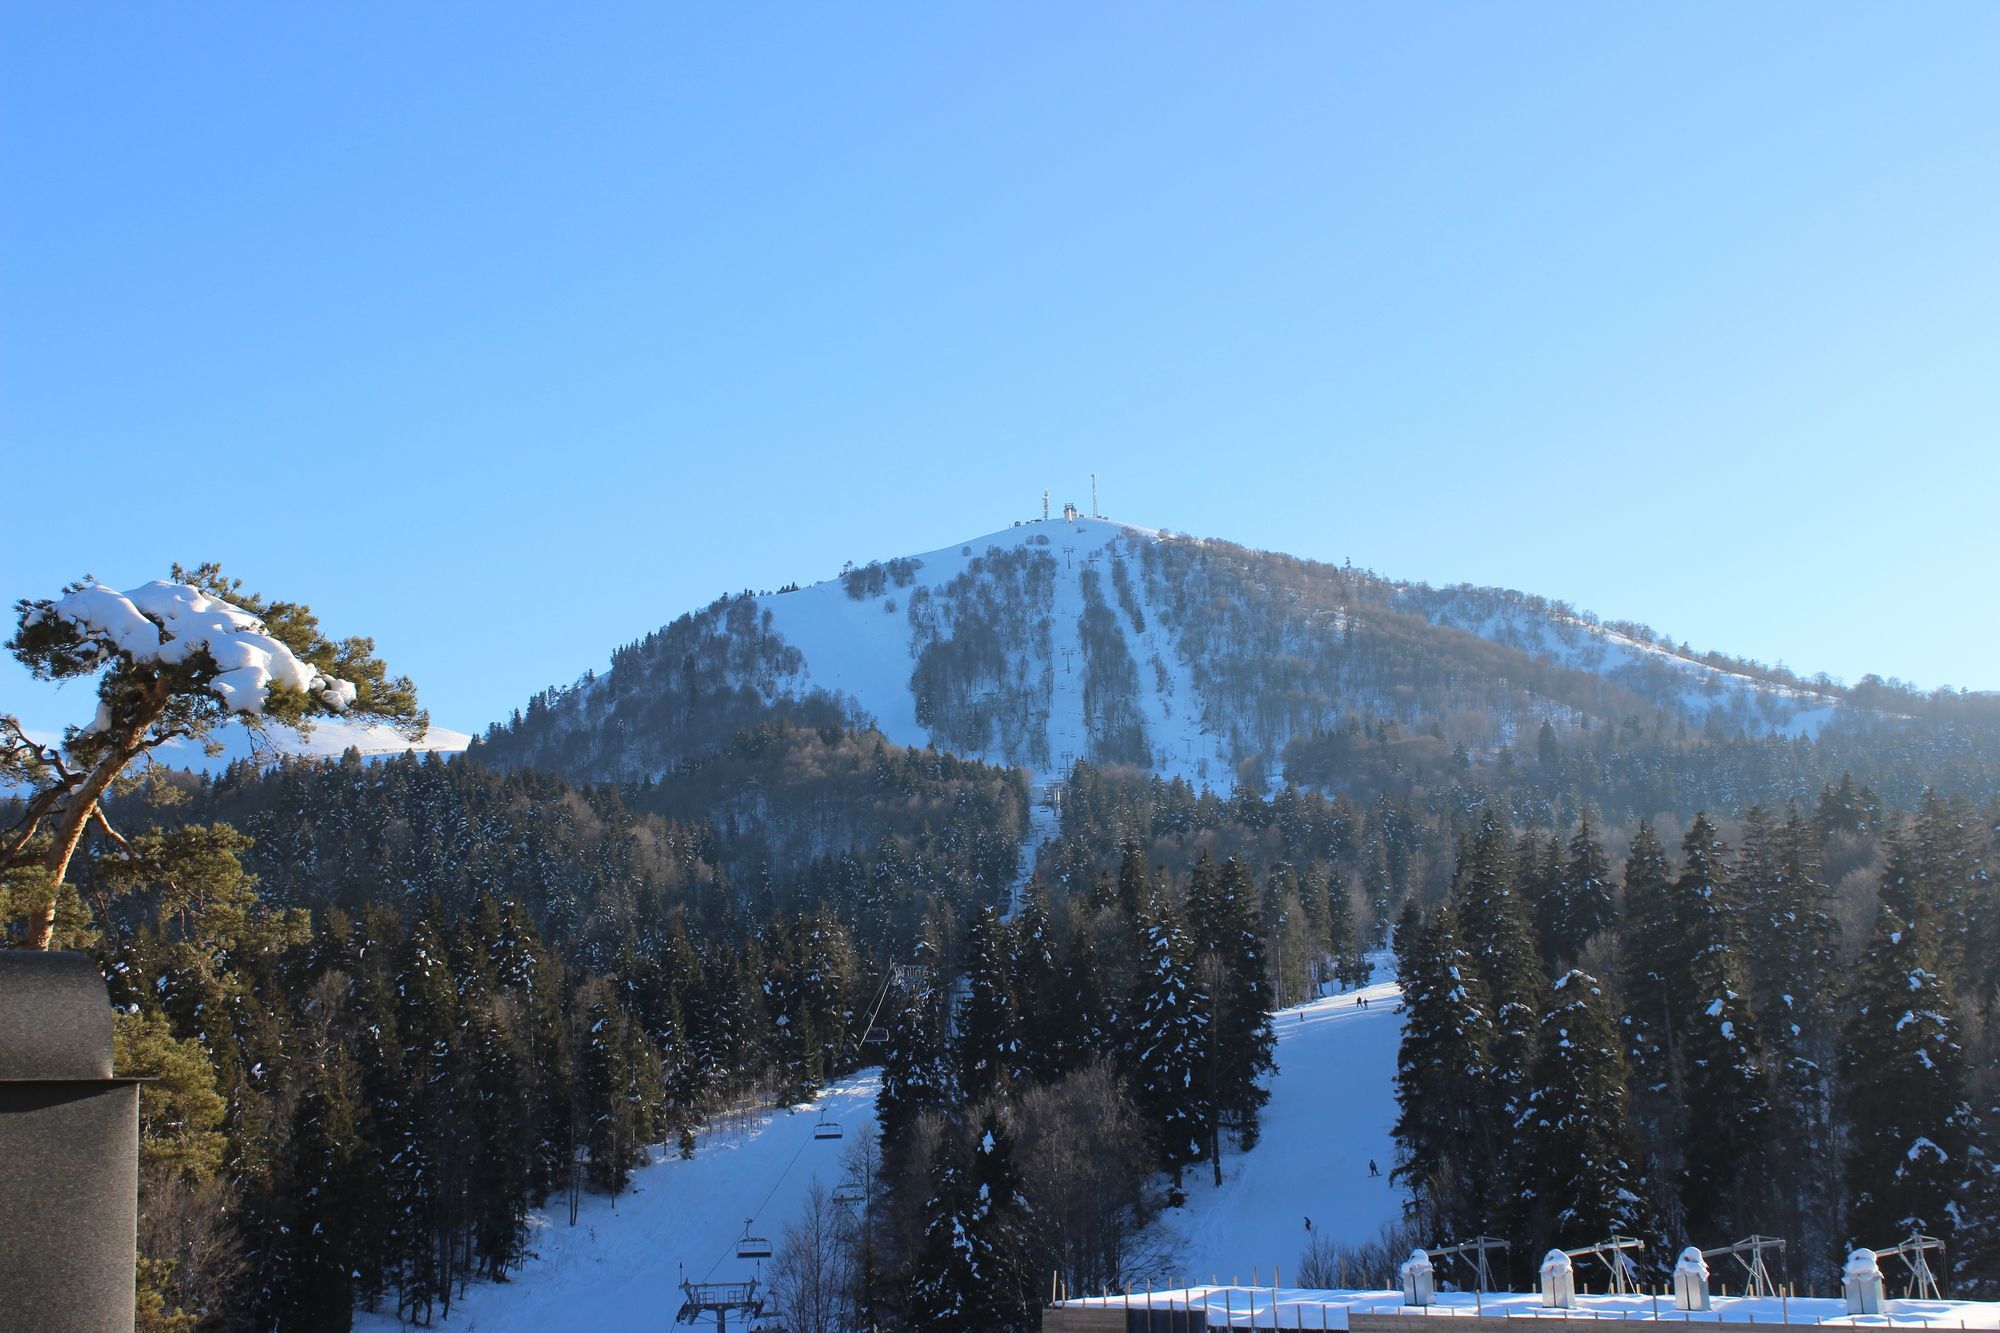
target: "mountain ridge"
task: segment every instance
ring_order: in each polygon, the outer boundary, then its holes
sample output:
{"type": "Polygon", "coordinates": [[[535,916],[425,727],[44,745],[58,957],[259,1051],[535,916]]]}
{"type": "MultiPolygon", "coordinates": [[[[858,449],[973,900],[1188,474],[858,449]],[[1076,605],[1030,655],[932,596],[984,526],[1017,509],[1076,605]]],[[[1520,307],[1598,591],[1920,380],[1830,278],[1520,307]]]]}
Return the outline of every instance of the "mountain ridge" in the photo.
{"type": "Polygon", "coordinates": [[[1815,737],[1828,725],[1877,715],[1880,701],[1856,703],[1858,689],[1715,653],[1695,654],[1632,622],[1606,621],[1551,598],[1466,584],[1443,588],[1095,516],[1028,520],[938,550],[850,565],[816,584],[723,597],[616,651],[609,670],[536,695],[523,713],[491,727],[472,750],[503,766],[544,764],[579,780],[645,781],[766,720],[877,729],[897,745],[941,748],[989,763],[1028,767],[1044,783],[1078,761],[1132,764],[1195,785],[1230,786],[1251,766],[1278,774],[1287,744],[1357,717],[1428,729],[1473,754],[1496,754],[1545,721],[1567,731],[1597,724],[1665,725],[1714,735],[1815,737]]]}

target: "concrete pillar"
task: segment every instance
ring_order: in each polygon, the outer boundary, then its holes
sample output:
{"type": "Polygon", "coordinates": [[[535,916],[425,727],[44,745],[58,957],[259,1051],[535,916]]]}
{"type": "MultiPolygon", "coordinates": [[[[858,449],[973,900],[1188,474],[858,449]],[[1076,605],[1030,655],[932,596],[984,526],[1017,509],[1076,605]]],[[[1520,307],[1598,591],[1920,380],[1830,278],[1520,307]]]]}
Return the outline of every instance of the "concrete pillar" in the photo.
{"type": "Polygon", "coordinates": [[[87,954],[0,949],[0,1313],[8,1327],[63,1333],[133,1328],[137,1218],[138,1082],[112,1077],[113,1015],[103,977],[87,954]]]}
{"type": "Polygon", "coordinates": [[[1712,1309],[1709,1285],[1710,1272],[1701,1251],[1693,1246],[1683,1251],[1673,1273],[1673,1292],[1675,1309],[1685,1311],[1706,1311],[1712,1309]]]}
{"type": "Polygon", "coordinates": [[[1542,1304],[1548,1308],[1569,1309],[1576,1308],[1576,1300],[1573,1263],[1568,1255],[1559,1250],[1550,1250],[1539,1268],[1542,1304]]]}
{"type": "Polygon", "coordinates": [[[1847,1312],[1851,1315],[1873,1315],[1883,1313],[1884,1280],[1874,1251],[1864,1248],[1856,1248],[1850,1255],[1844,1267],[1843,1281],[1847,1312]]]}

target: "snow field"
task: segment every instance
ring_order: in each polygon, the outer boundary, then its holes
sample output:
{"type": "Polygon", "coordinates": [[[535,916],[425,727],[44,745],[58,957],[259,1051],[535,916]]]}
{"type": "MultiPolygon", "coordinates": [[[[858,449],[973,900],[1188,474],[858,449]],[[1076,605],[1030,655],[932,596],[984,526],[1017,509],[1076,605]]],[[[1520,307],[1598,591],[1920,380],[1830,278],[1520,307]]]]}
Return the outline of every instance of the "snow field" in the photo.
{"type": "Polygon", "coordinates": [[[1187,1205],[1164,1219],[1185,1233],[1185,1264],[1190,1273],[1215,1280],[1250,1279],[1254,1270],[1264,1281],[1295,1268],[1309,1238],[1303,1223],[1310,1216],[1315,1234],[1340,1246],[1370,1241],[1401,1214],[1402,1194],[1389,1183],[1396,1109],[1393,1081],[1402,1026],[1391,954],[1370,954],[1377,979],[1363,988],[1274,1012],[1275,1065],[1257,1147],[1248,1154],[1224,1155],[1221,1187],[1202,1163],[1186,1176],[1187,1205]],[[1371,1158],[1382,1175],[1368,1175],[1371,1158]]]}
{"type": "Polygon", "coordinates": [[[1675,1311],[1670,1299],[1641,1296],[1578,1296],[1578,1309],[1563,1311],[1541,1306],[1539,1295],[1520,1293],[1438,1293],[1436,1305],[1423,1309],[1403,1306],[1400,1292],[1230,1286],[1188,1288],[1068,1301],[1066,1305],[1206,1310],[1208,1327],[1346,1330],[1350,1313],[1408,1315],[1442,1319],[1482,1316],[1687,1323],[1742,1323],[1879,1327],[2000,1328],[2000,1303],[1897,1300],[1885,1302],[1888,1314],[1851,1317],[1840,1299],[1713,1297],[1713,1309],[1703,1312],[1675,1311]]]}
{"type": "MultiPolygon", "coordinates": [[[[1157,532],[1105,519],[1086,519],[1028,522],[913,558],[921,563],[908,588],[887,587],[881,596],[851,599],[839,578],[756,599],[759,608],[771,613],[773,631],[803,654],[806,665],[794,688],[814,687],[851,697],[893,743],[920,748],[930,742],[929,731],[918,723],[910,679],[915,665],[907,606],[909,595],[921,586],[936,594],[991,548],[1033,548],[1055,561],[1055,579],[1049,612],[1051,649],[1048,662],[1030,661],[1030,674],[1047,665],[1052,681],[1047,741],[1051,772],[1038,775],[1043,781],[1065,775],[1064,755],[1083,758],[1089,749],[1082,704],[1083,660],[1077,624],[1084,607],[1079,577],[1086,566],[1098,571],[1102,593],[1124,634],[1140,680],[1139,702],[1148,740],[1163,778],[1183,777],[1196,786],[1226,771],[1219,738],[1203,733],[1191,675],[1157,622],[1132,558],[1135,589],[1148,622],[1148,633],[1137,635],[1119,602],[1110,575],[1111,551],[1122,542],[1156,540],[1157,532]],[[1171,701],[1159,695],[1153,663],[1156,656],[1169,673],[1171,701]]],[[[1006,754],[987,752],[967,756],[1002,765],[1012,762],[1006,754]]]]}
{"type": "MultiPolygon", "coordinates": [[[[781,1246],[785,1228],[801,1215],[814,1180],[830,1191],[841,1181],[845,1151],[863,1136],[877,1134],[874,1108],[877,1080],[872,1071],[833,1084],[812,1105],[759,1113],[746,1120],[713,1125],[699,1133],[695,1157],[684,1162],[667,1147],[655,1147],[653,1163],[634,1172],[631,1191],[617,1199],[586,1195],[575,1228],[568,1225],[564,1200],[554,1199],[530,1217],[529,1257],[505,1283],[474,1283],[454,1304],[443,1326],[469,1333],[541,1333],[555,1329],[667,1328],[682,1302],[679,1281],[738,1281],[758,1277],[768,1262],[735,1259],[735,1243],[751,1216],[751,1231],[781,1246]],[[821,1112],[844,1129],[841,1140],[815,1140],[812,1132],[821,1112]]],[[[356,1329],[402,1328],[391,1311],[357,1315],[356,1329]]]]}

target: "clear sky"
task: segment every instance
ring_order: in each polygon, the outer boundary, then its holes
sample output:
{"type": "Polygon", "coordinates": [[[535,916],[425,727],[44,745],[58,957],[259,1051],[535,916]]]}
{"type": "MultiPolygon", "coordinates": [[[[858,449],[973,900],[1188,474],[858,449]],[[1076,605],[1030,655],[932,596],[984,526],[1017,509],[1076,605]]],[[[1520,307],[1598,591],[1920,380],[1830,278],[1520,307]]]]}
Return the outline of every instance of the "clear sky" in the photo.
{"type": "MultiPolygon", "coordinates": [[[[44,595],[85,572],[126,587],[209,557],[264,592],[311,601],[334,633],[370,632],[445,724],[471,731],[717,593],[831,576],[844,561],[936,549],[1033,514],[1043,486],[1085,503],[1093,469],[1109,516],[1430,580],[1511,585],[1800,671],[2000,688],[1995,525],[2000,469],[2000,5],[864,4],[63,5],[7,0],[0,21],[0,596],[44,595]]],[[[7,664],[0,705],[43,727],[88,716],[91,702],[33,688],[7,664]]]]}

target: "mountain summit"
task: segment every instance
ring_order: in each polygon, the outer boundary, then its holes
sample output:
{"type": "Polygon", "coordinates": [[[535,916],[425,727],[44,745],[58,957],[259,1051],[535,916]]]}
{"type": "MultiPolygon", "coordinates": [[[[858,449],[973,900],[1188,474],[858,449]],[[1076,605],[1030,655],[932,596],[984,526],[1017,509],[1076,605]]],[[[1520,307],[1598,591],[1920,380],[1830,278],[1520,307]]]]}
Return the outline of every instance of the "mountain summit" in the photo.
{"type": "Polygon", "coordinates": [[[1500,589],[1403,584],[1369,573],[1093,517],[1072,516],[1025,522],[941,550],[858,565],[815,585],[724,598],[616,651],[609,671],[538,695],[476,748],[489,763],[549,768],[581,779],[635,781],[660,775],[744,729],[778,717],[803,725],[875,726],[890,740],[1060,775],[1076,761],[1136,766],[1195,784],[1229,787],[1250,768],[1268,772],[1357,721],[1418,731],[1469,753],[1495,753],[1546,722],[1561,730],[1604,723],[1733,735],[1814,734],[1847,704],[1840,686],[1717,656],[1698,657],[1633,624],[1605,624],[1560,602],[1500,589]]]}

